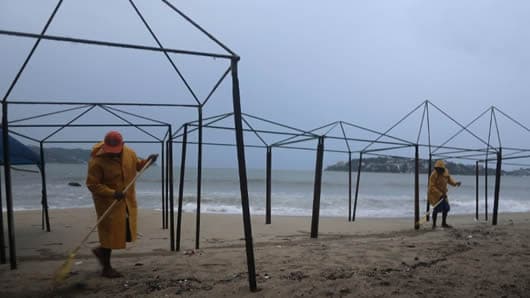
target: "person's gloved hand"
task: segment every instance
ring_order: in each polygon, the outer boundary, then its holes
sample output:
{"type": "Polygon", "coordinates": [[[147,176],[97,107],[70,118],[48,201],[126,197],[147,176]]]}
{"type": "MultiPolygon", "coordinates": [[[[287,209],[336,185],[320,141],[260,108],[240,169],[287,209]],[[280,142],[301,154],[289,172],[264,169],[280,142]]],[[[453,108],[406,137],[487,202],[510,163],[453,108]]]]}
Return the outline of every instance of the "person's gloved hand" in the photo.
{"type": "Polygon", "coordinates": [[[113,195],[114,198],[119,201],[123,199],[125,197],[125,193],[124,193],[121,191],[115,191],[113,195]]]}
{"type": "Polygon", "coordinates": [[[456,186],[459,187],[461,186],[461,182],[460,181],[456,183],[456,186]]]}
{"type": "Polygon", "coordinates": [[[148,156],[147,160],[151,160],[151,164],[154,164],[158,157],[158,154],[152,154],[148,156]]]}

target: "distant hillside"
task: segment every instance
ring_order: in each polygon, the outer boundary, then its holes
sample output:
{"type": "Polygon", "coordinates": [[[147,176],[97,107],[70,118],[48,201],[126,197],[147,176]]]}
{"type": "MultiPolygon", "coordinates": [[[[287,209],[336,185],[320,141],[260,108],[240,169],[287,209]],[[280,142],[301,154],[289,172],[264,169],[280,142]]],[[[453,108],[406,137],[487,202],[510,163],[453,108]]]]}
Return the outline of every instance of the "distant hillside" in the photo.
{"type": "MultiPolygon", "coordinates": [[[[80,149],[55,148],[54,148],[44,148],[44,154],[46,163],[87,163],[89,159],[90,155],[90,150],[80,149]]],[[[38,146],[30,146],[31,149],[39,155],[40,150],[38,146]]]]}
{"type": "MultiPolygon", "coordinates": [[[[406,173],[414,172],[415,161],[412,159],[401,157],[375,157],[363,159],[362,170],[368,172],[406,173]]],[[[447,162],[447,167],[451,174],[460,175],[475,175],[475,165],[467,165],[459,163],[447,162]]],[[[341,161],[327,167],[326,171],[348,171],[348,161],[341,161]]],[[[502,170],[502,175],[508,175],[523,176],[530,175],[530,169],[521,169],[517,170],[509,171],[502,170]]],[[[420,173],[428,173],[428,160],[421,159],[419,166],[420,173]]],[[[352,170],[356,172],[359,161],[358,159],[352,159],[352,170]]],[[[488,168],[488,175],[495,175],[495,168],[488,168]]],[[[481,176],[484,172],[484,167],[480,165],[479,170],[481,176]]]]}

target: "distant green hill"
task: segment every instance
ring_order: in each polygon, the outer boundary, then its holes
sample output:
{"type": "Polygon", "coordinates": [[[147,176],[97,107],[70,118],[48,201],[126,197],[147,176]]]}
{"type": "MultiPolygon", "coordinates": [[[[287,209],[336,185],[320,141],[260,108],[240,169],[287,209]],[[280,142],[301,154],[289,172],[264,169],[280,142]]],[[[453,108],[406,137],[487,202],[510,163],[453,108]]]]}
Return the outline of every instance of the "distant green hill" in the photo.
{"type": "MultiPolygon", "coordinates": [[[[375,157],[363,159],[362,171],[369,172],[403,173],[409,173],[414,172],[415,162],[413,159],[401,157],[375,157]]],[[[475,165],[468,165],[460,163],[447,162],[447,167],[450,173],[456,175],[475,175],[475,165]]],[[[348,161],[341,161],[327,167],[326,171],[348,171],[348,161]]],[[[530,175],[530,169],[521,169],[517,170],[509,171],[502,170],[502,175],[506,175],[523,176],[530,175]]],[[[428,173],[428,160],[420,159],[419,169],[421,173],[428,173]]],[[[358,159],[352,159],[352,170],[356,172],[359,161],[358,159]]],[[[495,175],[495,168],[488,168],[488,175],[495,175]]],[[[482,176],[484,173],[484,167],[479,164],[479,172],[482,176]]]]}
{"type": "MultiPolygon", "coordinates": [[[[46,163],[87,163],[89,159],[91,150],[79,149],[57,148],[44,148],[44,154],[46,163]]],[[[38,154],[40,150],[38,146],[30,146],[30,148],[38,154]]]]}

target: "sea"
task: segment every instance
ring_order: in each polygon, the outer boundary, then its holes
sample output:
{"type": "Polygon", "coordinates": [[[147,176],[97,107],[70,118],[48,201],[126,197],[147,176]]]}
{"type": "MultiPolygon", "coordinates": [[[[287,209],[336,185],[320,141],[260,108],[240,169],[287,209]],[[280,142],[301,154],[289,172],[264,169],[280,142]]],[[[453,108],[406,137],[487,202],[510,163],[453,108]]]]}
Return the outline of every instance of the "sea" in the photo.
{"type": "MultiPolygon", "coordinates": [[[[414,174],[375,173],[361,172],[356,217],[412,217],[414,213],[414,174]]],[[[310,216],[312,212],[314,181],[314,170],[272,170],[272,215],[310,216]]],[[[46,181],[49,207],[55,209],[85,207],[93,207],[92,197],[85,185],[87,164],[55,164],[51,163],[46,166],[46,181]],[[70,186],[72,182],[82,186],[70,186]]],[[[212,213],[241,214],[241,204],[239,182],[237,169],[203,168],[201,212],[212,213]]],[[[340,217],[348,218],[348,172],[324,171],[323,175],[320,212],[321,216],[340,217]]],[[[41,206],[42,177],[39,173],[15,170],[12,173],[14,210],[39,210],[41,206]]],[[[530,212],[530,176],[501,176],[499,212],[530,212]]],[[[162,198],[161,168],[153,165],[136,182],[137,197],[139,208],[161,210],[162,198]]],[[[450,187],[448,195],[452,214],[475,214],[475,176],[453,176],[463,184],[458,188],[450,187]]],[[[265,215],[266,177],[265,169],[247,169],[251,214],[265,215]]],[[[196,211],[197,173],[196,169],[185,169],[183,212],[192,212],[196,211]]],[[[422,215],[426,208],[427,174],[421,174],[420,179],[420,208],[422,215]]],[[[479,182],[479,211],[482,217],[485,211],[485,177],[481,176],[479,182]]],[[[488,212],[491,214],[493,208],[494,176],[489,176],[488,181],[488,212]]],[[[176,166],[174,182],[175,206],[178,192],[179,170],[176,166]]],[[[352,200],[355,193],[356,173],[352,173],[352,200]]],[[[33,166],[24,166],[26,170],[38,170],[33,166]]],[[[5,211],[5,197],[2,206],[5,211]]]]}

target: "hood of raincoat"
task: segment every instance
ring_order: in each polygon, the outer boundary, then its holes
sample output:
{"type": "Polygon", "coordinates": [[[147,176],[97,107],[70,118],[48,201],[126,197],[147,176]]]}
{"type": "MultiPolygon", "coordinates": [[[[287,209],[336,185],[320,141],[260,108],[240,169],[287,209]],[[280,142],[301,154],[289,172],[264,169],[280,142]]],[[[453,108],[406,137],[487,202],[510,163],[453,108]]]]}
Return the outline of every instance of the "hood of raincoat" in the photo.
{"type": "Polygon", "coordinates": [[[437,160],[435,163],[434,167],[437,168],[444,168],[445,170],[446,166],[446,165],[444,161],[442,160],[437,160]]]}
{"type": "Polygon", "coordinates": [[[95,157],[101,155],[105,153],[103,150],[103,148],[104,142],[102,141],[100,142],[95,144],[92,148],[91,153],[91,157],[95,157]]]}
{"type": "Polygon", "coordinates": [[[437,160],[435,163],[434,167],[437,168],[443,168],[444,170],[443,176],[448,177],[449,175],[449,173],[446,167],[446,165],[444,161],[442,160],[437,160]]]}

